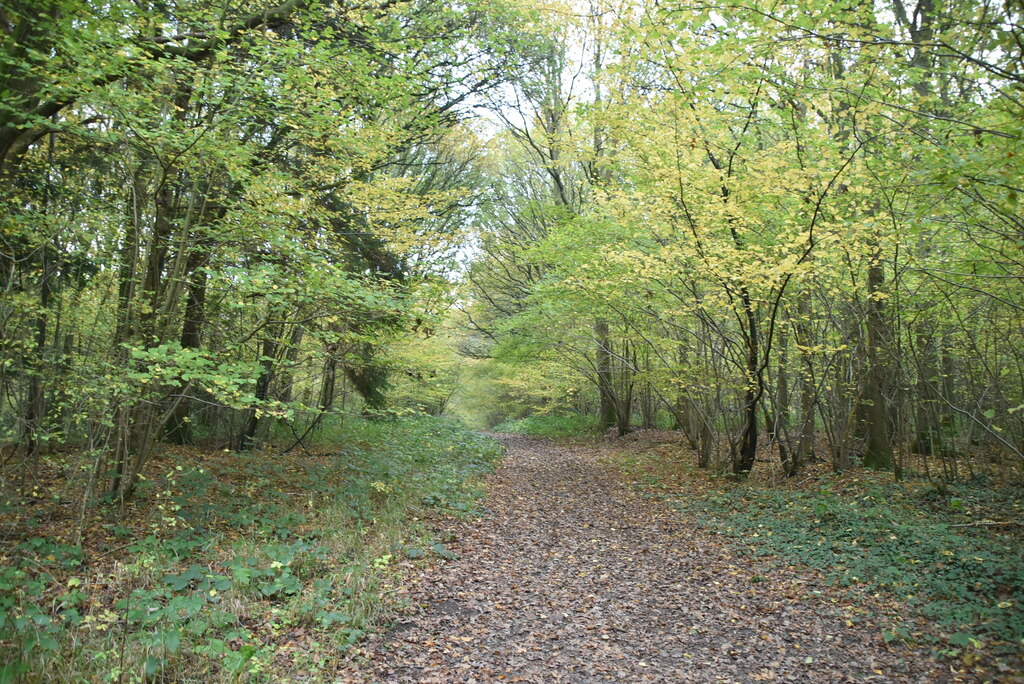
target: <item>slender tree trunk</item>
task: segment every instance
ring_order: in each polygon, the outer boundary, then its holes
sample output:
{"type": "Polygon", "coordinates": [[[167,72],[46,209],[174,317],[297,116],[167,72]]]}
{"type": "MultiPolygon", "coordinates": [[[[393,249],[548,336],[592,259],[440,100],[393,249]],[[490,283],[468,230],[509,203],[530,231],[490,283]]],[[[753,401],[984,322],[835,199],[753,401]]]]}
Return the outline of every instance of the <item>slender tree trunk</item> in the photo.
{"type": "Polygon", "coordinates": [[[596,349],[597,381],[599,392],[599,423],[602,433],[616,423],[616,413],[614,391],[612,380],[612,362],[610,346],[608,322],[603,319],[596,319],[594,326],[596,349]]]}
{"type": "MultiPolygon", "coordinates": [[[[199,263],[193,263],[190,269],[191,277],[188,288],[185,312],[180,341],[182,348],[189,349],[197,349],[201,347],[201,341],[205,318],[205,306],[207,286],[207,276],[204,270],[199,267],[199,263]]],[[[176,444],[189,444],[193,438],[190,418],[191,408],[190,389],[187,383],[182,387],[182,395],[166,426],[164,440],[176,444]]],[[[197,252],[192,256],[197,261],[201,258],[197,252]]]]}
{"type": "MultiPolygon", "coordinates": [[[[135,327],[135,306],[137,275],[139,267],[140,230],[142,215],[140,204],[144,191],[140,172],[137,168],[133,174],[128,202],[127,233],[122,242],[118,275],[118,301],[117,318],[111,350],[116,366],[125,367],[130,361],[126,346],[133,335],[135,327]]],[[[130,407],[123,402],[119,402],[115,409],[111,428],[113,449],[110,458],[110,494],[115,495],[120,491],[129,455],[128,435],[130,422],[129,417],[130,407]]],[[[108,464],[99,459],[97,466],[102,469],[108,464]]],[[[96,439],[97,444],[103,439],[96,439]]]]}
{"type": "Polygon", "coordinates": [[[744,288],[741,292],[741,299],[747,330],[746,387],[744,391],[743,430],[738,451],[734,453],[732,468],[734,475],[745,475],[751,471],[755,462],[758,437],[758,406],[762,393],[760,371],[760,345],[756,318],[749,292],[744,288]]]}
{"type": "Polygon", "coordinates": [[[700,423],[699,434],[698,467],[705,470],[711,466],[711,458],[714,448],[714,437],[715,433],[710,424],[706,419],[702,419],[700,423]]]}
{"type": "Polygon", "coordinates": [[[637,361],[635,347],[627,341],[623,346],[622,358],[616,364],[619,369],[618,378],[618,387],[613,387],[613,403],[615,411],[615,421],[617,433],[620,437],[630,433],[635,387],[635,370],[637,361]]]}
{"type": "Polygon", "coordinates": [[[793,477],[799,473],[801,465],[799,461],[799,451],[791,448],[789,437],[789,416],[791,409],[790,404],[788,356],[788,340],[785,334],[780,333],[778,341],[779,354],[776,387],[776,404],[774,414],[771,418],[771,427],[778,450],[780,461],[784,474],[788,477],[793,477]]]}
{"type": "Polygon", "coordinates": [[[915,447],[918,452],[929,455],[935,455],[944,453],[936,390],[939,383],[939,363],[935,341],[923,322],[919,322],[915,334],[918,359],[915,405],[916,438],[915,447]]]}
{"type": "MultiPolygon", "coordinates": [[[[274,371],[279,339],[283,324],[279,324],[275,326],[268,326],[268,333],[264,338],[262,343],[261,364],[262,369],[256,384],[254,395],[259,402],[263,402],[268,399],[274,371]],[[277,334],[273,334],[276,330],[277,334]]],[[[248,451],[252,449],[261,421],[260,409],[249,410],[247,418],[238,439],[238,449],[242,451],[248,451]]]]}
{"type": "Polygon", "coordinates": [[[30,370],[24,429],[25,442],[27,449],[26,464],[35,464],[39,457],[41,449],[40,436],[43,431],[47,412],[44,379],[46,371],[49,308],[51,304],[53,269],[49,241],[42,248],[40,269],[39,300],[40,309],[36,317],[34,348],[29,366],[30,370]]]}
{"type": "Polygon", "coordinates": [[[287,403],[292,401],[294,389],[294,378],[293,367],[297,360],[304,335],[305,329],[301,324],[296,324],[293,328],[289,341],[289,344],[284,356],[286,364],[282,374],[283,376],[280,394],[280,401],[287,403]]]}
{"type": "MultiPolygon", "coordinates": [[[[146,249],[146,256],[142,263],[143,270],[138,299],[140,304],[137,314],[136,334],[124,340],[147,347],[158,346],[161,336],[160,316],[164,279],[164,265],[173,228],[174,193],[165,181],[159,189],[154,200],[154,213],[153,226],[146,249]]],[[[128,432],[118,434],[115,471],[112,483],[112,492],[123,505],[132,497],[136,478],[148,459],[155,436],[161,434],[163,426],[155,424],[162,412],[143,397],[132,406],[121,409],[127,412],[127,419],[117,424],[128,432]]],[[[125,311],[127,321],[131,320],[130,312],[125,311]]]]}
{"type": "Polygon", "coordinates": [[[655,423],[656,407],[650,382],[645,380],[641,394],[641,407],[642,427],[646,429],[650,429],[655,427],[655,423]]]}
{"type": "Polygon", "coordinates": [[[868,366],[866,373],[862,400],[863,404],[863,423],[865,438],[864,465],[870,468],[884,469],[892,466],[893,459],[888,422],[888,409],[886,393],[888,368],[884,361],[887,338],[882,297],[883,293],[884,276],[880,259],[877,253],[868,271],[868,313],[866,329],[866,359],[868,366]]]}
{"type": "MultiPolygon", "coordinates": [[[[25,441],[27,448],[26,463],[35,467],[41,452],[40,436],[45,430],[47,411],[44,375],[47,371],[46,366],[49,355],[47,349],[49,311],[55,275],[54,260],[57,252],[53,247],[53,240],[47,237],[40,251],[39,311],[36,317],[35,346],[30,365],[30,374],[25,419],[25,441]]],[[[42,200],[43,213],[46,217],[51,213],[52,189],[52,176],[55,135],[49,135],[47,171],[42,200]]],[[[44,224],[44,230],[50,230],[49,226],[44,224]]]]}
{"type": "MultiPolygon", "coordinates": [[[[677,389],[673,414],[674,420],[674,429],[682,431],[691,449],[697,451],[699,447],[699,420],[695,403],[681,382],[677,389]]],[[[679,366],[682,372],[687,372],[688,350],[684,344],[677,344],[677,355],[679,366]]]]}
{"type": "Polygon", "coordinates": [[[800,409],[800,430],[799,441],[794,457],[798,465],[806,462],[813,454],[815,430],[816,395],[814,381],[813,357],[810,349],[812,342],[809,299],[806,293],[802,293],[797,304],[798,319],[796,325],[796,337],[800,352],[801,366],[799,375],[800,409]]]}

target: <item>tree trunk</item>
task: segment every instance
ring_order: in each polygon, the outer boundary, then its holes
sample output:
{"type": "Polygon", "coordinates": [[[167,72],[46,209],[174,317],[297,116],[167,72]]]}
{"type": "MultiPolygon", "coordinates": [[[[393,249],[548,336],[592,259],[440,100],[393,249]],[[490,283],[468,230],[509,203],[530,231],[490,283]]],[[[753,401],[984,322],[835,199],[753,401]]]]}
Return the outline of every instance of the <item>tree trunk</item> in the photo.
{"type": "Polygon", "coordinates": [[[776,406],[770,424],[778,450],[781,466],[786,477],[792,477],[798,474],[801,466],[798,450],[792,449],[789,439],[789,427],[790,399],[788,375],[788,340],[786,334],[779,334],[779,354],[776,387],[776,406]]]}
{"type": "Polygon", "coordinates": [[[45,429],[47,411],[44,381],[44,376],[46,372],[48,315],[51,293],[51,283],[50,260],[47,254],[48,244],[42,250],[41,278],[39,296],[40,310],[36,317],[36,325],[34,349],[28,364],[29,375],[28,394],[25,410],[25,421],[23,429],[23,441],[26,447],[24,468],[35,467],[39,458],[42,447],[40,438],[45,429]]]}
{"type": "Polygon", "coordinates": [[[867,369],[863,393],[863,425],[865,437],[863,464],[868,468],[884,469],[892,466],[893,458],[889,432],[886,390],[889,370],[884,362],[885,346],[887,339],[882,298],[884,276],[878,253],[868,271],[868,312],[866,330],[867,369]]]}
{"type": "MultiPolygon", "coordinates": [[[[699,435],[700,425],[696,404],[681,382],[676,391],[675,405],[673,410],[674,424],[673,429],[682,431],[691,449],[697,451],[699,447],[699,435]]],[[[680,371],[686,372],[688,356],[688,350],[684,344],[677,344],[677,355],[680,371]]]]}
{"type": "MultiPolygon", "coordinates": [[[[197,264],[191,265],[190,272],[192,276],[189,283],[186,306],[180,342],[183,349],[200,349],[205,316],[205,305],[207,285],[207,275],[197,264]]],[[[174,444],[190,444],[193,438],[190,417],[191,405],[189,384],[185,383],[182,388],[182,394],[168,421],[165,431],[164,440],[174,444]]]]}
{"type": "Polygon", "coordinates": [[[323,379],[321,385],[320,393],[318,401],[318,409],[321,414],[331,408],[333,404],[335,395],[337,360],[332,354],[325,362],[323,379]]]}
{"type": "MultiPolygon", "coordinates": [[[[40,252],[39,311],[36,317],[35,346],[29,365],[30,375],[25,418],[24,435],[27,448],[26,463],[35,465],[40,455],[40,434],[44,432],[47,414],[46,393],[44,382],[48,354],[47,349],[49,308],[53,291],[53,280],[56,276],[54,260],[58,252],[54,247],[52,239],[48,238],[43,244],[40,252]]],[[[51,203],[53,159],[55,135],[51,133],[49,141],[46,180],[43,191],[42,206],[44,216],[51,213],[51,203]]]]}
{"type": "MultiPolygon", "coordinates": [[[[275,326],[268,325],[268,333],[264,338],[262,344],[261,363],[262,369],[257,381],[254,396],[260,402],[266,401],[269,396],[269,391],[273,378],[276,356],[278,349],[278,340],[284,324],[279,324],[275,326]]],[[[249,410],[247,418],[238,439],[238,450],[243,451],[248,451],[252,449],[261,421],[261,413],[259,407],[249,410]]]]}
{"type": "Polygon", "coordinates": [[[596,319],[594,327],[596,350],[597,381],[600,399],[599,410],[599,425],[602,432],[606,430],[616,423],[616,413],[614,391],[612,384],[612,373],[608,322],[603,319],[596,319]]]}
{"type": "Polygon", "coordinates": [[[939,372],[939,362],[934,338],[925,328],[925,323],[918,323],[915,336],[918,357],[915,405],[915,418],[916,428],[915,447],[918,452],[928,455],[938,455],[943,453],[942,435],[936,389],[940,383],[939,372]]]}
{"type": "Polygon", "coordinates": [[[796,339],[800,349],[801,367],[799,376],[800,408],[800,430],[799,441],[794,456],[798,465],[806,462],[813,454],[815,431],[816,391],[815,393],[813,358],[810,349],[812,342],[809,299],[806,293],[802,293],[798,301],[798,319],[796,325],[796,339]]]}
{"type": "Polygon", "coordinates": [[[733,455],[732,472],[737,475],[746,475],[751,471],[755,462],[758,437],[758,406],[762,393],[759,362],[760,346],[756,318],[749,293],[744,287],[741,291],[741,298],[747,330],[746,387],[744,393],[744,425],[739,448],[733,455]]]}
{"type": "Polygon", "coordinates": [[[297,360],[304,335],[305,329],[301,324],[296,324],[293,329],[289,340],[289,344],[284,356],[286,364],[282,374],[283,375],[280,393],[279,397],[281,401],[287,403],[292,401],[294,390],[294,366],[297,360]]]}
{"type": "Polygon", "coordinates": [[[617,365],[619,369],[618,378],[618,387],[613,387],[613,397],[617,435],[621,437],[630,432],[635,386],[636,348],[627,341],[623,345],[622,358],[618,360],[617,365]]]}
{"type": "MultiPolygon", "coordinates": [[[[133,328],[126,325],[125,332],[132,330],[135,334],[124,338],[128,342],[151,348],[160,344],[163,333],[160,314],[165,280],[164,268],[174,224],[172,218],[175,212],[175,194],[169,187],[166,176],[154,199],[154,218],[142,266],[144,270],[138,297],[140,306],[137,312],[137,327],[133,328]]],[[[111,491],[124,504],[132,497],[136,478],[148,459],[155,435],[161,435],[163,426],[157,424],[160,414],[147,398],[141,398],[133,406],[124,408],[128,419],[119,423],[119,430],[128,430],[118,434],[115,471],[111,491]]],[[[126,323],[131,320],[131,309],[124,311],[126,323]]],[[[133,264],[132,275],[138,276],[133,264]]],[[[129,297],[129,307],[133,303],[129,297]]],[[[125,363],[133,363],[126,358],[125,363]]]]}

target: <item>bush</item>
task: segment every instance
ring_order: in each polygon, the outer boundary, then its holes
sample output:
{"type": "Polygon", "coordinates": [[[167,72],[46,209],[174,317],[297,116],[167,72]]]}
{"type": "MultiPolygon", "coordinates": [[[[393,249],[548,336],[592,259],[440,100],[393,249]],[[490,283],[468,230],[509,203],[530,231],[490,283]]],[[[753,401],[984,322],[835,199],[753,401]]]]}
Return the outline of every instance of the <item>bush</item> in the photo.
{"type": "Polygon", "coordinates": [[[504,422],[492,428],[496,432],[501,432],[534,435],[548,437],[576,437],[594,434],[599,430],[599,423],[597,417],[592,416],[543,414],[530,416],[523,418],[504,422]]]}
{"type": "Polygon", "coordinates": [[[483,491],[481,480],[502,453],[499,443],[453,422],[421,416],[374,421],[351,419],[331,432],[335,441],[320,454],[210,453],[188,455],[203,460],[203,467],[174,466],[164,475],[149,473],[131,517],[99,526],[84,538],[88,551],[54,541],[59,530],[40,531],[0,557],[0,680],[61,681],[71,672],[83,681],[234,680],[279,681],[296,677],[319,681],[348,647],[379,625],[393,603],[395,558],[454,558],[419,519],[432,513],[471,515],[483,491]],[[297,629],[312,635],[305,645],[290,644],[286,635],[297,629]],[[108,532],[128,542],[109,548],[108,532]]]}

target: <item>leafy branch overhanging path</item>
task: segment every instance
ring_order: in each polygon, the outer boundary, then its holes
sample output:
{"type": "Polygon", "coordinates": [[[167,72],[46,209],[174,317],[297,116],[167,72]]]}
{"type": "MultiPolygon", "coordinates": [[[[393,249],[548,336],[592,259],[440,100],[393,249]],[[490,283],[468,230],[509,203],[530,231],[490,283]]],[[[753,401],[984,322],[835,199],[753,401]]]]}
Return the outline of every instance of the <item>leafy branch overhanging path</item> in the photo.
{"type": "Polygon", "coordinates": [[[600,462],[600,447],[563,446],[538,438],[505,436],[508,458],[489,482],[488,515],[482,520],[459,524],[450,545],[461,558],[413,577],[411,608],[387,638],[369,649],[374,681],[407,682],[783,681],[828,682],[859,681],[951,682],[950,671],[924,653],[882,643],[879,626],[855,615],[812,577],[792,569],[761,571],[731,553],[720,541],[661,502],[645,497],[600,462]]]}

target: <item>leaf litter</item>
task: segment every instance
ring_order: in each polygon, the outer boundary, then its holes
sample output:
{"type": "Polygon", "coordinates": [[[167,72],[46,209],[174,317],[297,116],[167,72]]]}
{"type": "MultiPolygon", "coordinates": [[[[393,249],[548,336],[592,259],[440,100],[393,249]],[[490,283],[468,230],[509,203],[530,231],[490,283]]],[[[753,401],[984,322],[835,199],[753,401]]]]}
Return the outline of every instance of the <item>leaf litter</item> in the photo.
{"type": "Polygon", "coordinates": [[[501,435],[508,452],[502,467],[488,479],[487,515],[477,519],[451,522],[442,532],[455,560],[416,568],[403,589],[409,603],[388,634],[364,646],[362,663],[341,681],[430,682],[569,682],[628,681],[949,682],[983,680],[972,672],[960,672],[922,650],[899,643],[886,644],[871,612],[832,590],[812,572],[738,557],[722,540],[662,502],[643,495],[604,463],[609,445],[568,445],[520,435],[501,435]]]}

